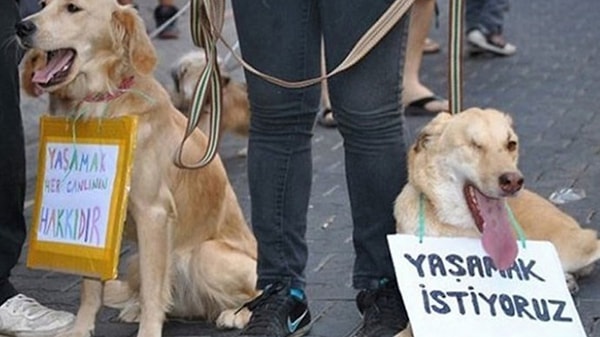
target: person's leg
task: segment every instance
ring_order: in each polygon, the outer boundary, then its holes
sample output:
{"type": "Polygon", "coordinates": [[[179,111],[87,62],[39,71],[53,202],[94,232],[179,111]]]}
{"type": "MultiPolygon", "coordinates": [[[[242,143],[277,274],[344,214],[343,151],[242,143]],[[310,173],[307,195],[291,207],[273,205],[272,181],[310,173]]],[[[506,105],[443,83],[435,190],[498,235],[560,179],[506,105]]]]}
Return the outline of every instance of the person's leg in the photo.
{"type": "MultiPolygon", "coordinates": [[[[156,28],[159,28],[172,18],[179,10],[175,4],[175,0],[159,0],[157,6],[154,11],[154,16],[156,28]]],[[[159,38],[164,39],[175,39],[179,37],[179,31],[177,25],[177,18],[175,20],[163,28],[163,29],[158,35],[159,38]]]]}
{"type": "Polygon", "coordinates": [[[443,111],[448,111],[449,108],[447,100],[437,97],[431,90],[421,83],[420,78],[420,70],[423,54],[424,45],[430,29],[435,7],[435,0],[416,0],[413,5],[410,15],[410,21],[406,46],[406,58],[404,68],[403,81],[404,89],[402,94],[404,106],[407,106],[406,114],[415,113],[435,113],[443,111]]]}
{"type": "MultiPolygon", "coordinates": [[[[402,66],[404,58],[406,34],[406,18],[389,32],[385,38],[358,63],[346,71],[332,77],[329,81],[330,100],[338,121],[338,127],[344,139],[347,180],[354,227],[354,240],[356,255],[353,283],[356,289],[368,288],[383,278],[395,278],[385,235],[395,232],[395,221],[393,217],[393,203],[407,179],[405,156],[406,152],[403,134],[403,122],[400,103],[402,78],[402,66]]],[[[328,69],[330,70],[343,59],[354,44],[386,9],[387,2],[353,1],[351,6],[346,0],[323,0],[321,4],[323,14],[322,18],[328,69]],[[332,20],[339,16],[352,18],[347,20],[332,20]]]]}
{"type": "Polygon", "coordinates": [[[473,48],[471,52],[487,51],[502,56],[510,56],[516,52],[516,47],[506,41],[503,34],[504,14],[508,7],[508,0],[467,0],[466,18],[467,22],[467,40],[473,48]]]}
{"type": "Polygon", "coordinates": [[[481,16],[482,10],[485,4],[486,0],[466,0],[465,5],[465,16],[466,32],[468,33],[475,29],[484,29],[481,26],[481,16]]]}
{"type": "Polygon", "coordinates": [[[19,3],[20,11],[20,15],[23,19],[24,18],[35,13],[41,9],[41,7],[39,3],[39,1],[33,0],[20,0],[19,3]]]}
{"type": "Polygon", "coordinates": [[[480,15],[480,26],[484,28],[484,33],[489,34],[502,34],[503,30],[504,14],[507,4],[502,0],[487,0],[483,5],[480,15]]]}
{"type": "MultiPolygon", "coordinates": [[[[285,336],[292,334],[299,336],[310,328],[310,316],[303,291],[305,284],[305,270],[308,252],[305,236],[307,225],[307,215],[312,179],[312,162],[311,141],[314,122],[320,99],[320,86],[316,85],[302,89],[287,89],[268,82],[246,71],[251,118],[248,146],[248,180],[251,203],[251,224],[258,243],[257,288],[265,290],[251,307],[253,314],[247,327],[241,332],[242,336],[252,335],[285,336]],[[291,325],[287,322],[299,322],[291,325]]],[[[285,80],[293,81],[319,76],[321,35],[318,23],[315,1],[299,0],[232,0],[241,52],[245,60],[261,71],[285,80]]]]}
{"type": "Polygon", "coordinates": [[[23,207],[25,192],[25,161],[24,138],[19,101],[19,88],[17,51],[18,47],[14,37],[14,26],[19,18],[16,1],[0,1],[0,43],[3,47],[0,53],[0,119],[0,156],[6,160],[0,161],[0,243],[0,297],[0,305],[18,293],[9,282],[10,272],[18,261],[26,234],[25,220],[23,214],[23,207]]]}
{"type": "MultiPolygon", "coordinates": [[[[407,320],[404,307],[395,283],[395,274],[387,242],[387,235],[395,232],[395,221],[393,215],[393,202],[407,181],[406,154],[403,119],[401,109],[401,89],[406,37],[408,24],[406,16],[361,61],[346,71],[332,77],[328,82],[331,102],[338,124],[338,128],[344,139],[346,176],[353,222],[353,241],[356,254],[353,273],[353,287],[361,290],[357,297],[357,304],[363,315],[363,324],[356,336],[367,336],[390,337],[405,327],[407,320]]],[[[380,17],[390,2],[365,0],[349,2],[345,0],[324,0],[320,2],[328,70],[330,70],[340,62],[360,37],[380,17]],[[334,20],[340,17],[347,20],[334,20]]]]}
{"type": "MultiPolygon", "coordinates": [[[[304,270],[307,258],[307,248],[305,240],[306,220],[312,177],[311,138],[315,115],[319,105],[320,86],[313,86],[303,89],[287,89],[268,82],[246,71],[249,99],[252,112],[248,148],[248,174],[251,203],[251,223],[259,244],[258,281],[259,288],[284,278],[289,280],[294,287],[305,288],[304,270]]],[[[313,1],[299,0],[272,0],[257,2],[253,0],[233,0],[233,6],[241,51],[245,60],[263,72],[290,81],[316,77],[320,74],[320,33],[313,1]]]]}
{"type": "Polygon", "coordinates": [[[11,272],[18,261],[26,235],[26,229],[23,208],[25,193],[25,159],[24,136],[20,108],[20,98],[18,72],[18,66],[20,51],[15,40],[15,25],[19,19],[19,11],[15,1],[0,1],[0,43],[3,47],[0,53],[0,155],[4,160],[0,161],[0,326],[0,335],[19,337],[25,335],[33,337],[53,335],[66,330],[74,320],[74,315],[67,312],[52,310],[41,305],[33,299],[18,293],[9,280],[11,272]]]}

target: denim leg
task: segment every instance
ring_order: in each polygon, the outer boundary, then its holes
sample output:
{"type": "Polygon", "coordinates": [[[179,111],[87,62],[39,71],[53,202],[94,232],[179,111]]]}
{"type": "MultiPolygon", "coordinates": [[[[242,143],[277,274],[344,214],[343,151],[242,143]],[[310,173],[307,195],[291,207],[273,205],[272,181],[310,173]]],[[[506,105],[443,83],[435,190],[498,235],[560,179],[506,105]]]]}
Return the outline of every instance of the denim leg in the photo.
{"type": "MultiPolygon", "coordinates": [[[[346,175],[353,223],[353,241],[356,254],[353,273],[353,286],[358,289],[373,288],[383,278],[396,279],[387,243],[387,234],[395,233],[395,220],[393,216],[393,203],[407,180],[406,161],[406,151],[403,132],[404,127],[401,112],[401,86],[408,22],[405,16],[367,56],[350,69],[335,76],[329,80],[330,99],[338,124],[338,128],[344,138],[346,175]]],[[[360,37],[389,6],[389,1],[358,0],[354,1],[340,0],[323,0],[320,4],[328,70],[337,65],[360,37]],[[354,18],[351,20],[335,20],[345,16],[354,18]]]]}
{"type": "MultiPolygon", "coordinates": [[[[251,121],[248,148],[248,178],[251,201],[251,223],[258,242],[258,289],[276,281],[290,282],[292,287],[303,289],[305,285],[305,269],[308,253],[305,238],[308,206],[311,188],[312,168],[311,138],[314,120],[320,101],[320,87],[317,85],[302,89],[286,89],[267,82],[246,71],[249,98],[251,103],[251,121]]],[[[318,76],[320,72],[320,45],[321,37],[315,0],[232,0],[234,14],[242,55],[249,63],[264,72],[286,80],[299,80],[318,76]]]]}
{"type": "Polygon", "coordinates": [[[481,20],[480,24],[486,29],[489,34],[502,34],[503,30],[504,14],[508,7],[508,0],[488,0],[485,4],[481,14],[480,20],[481,20]]]}
{"type": "Polygon", "coordinates": [[[503,29],[504,13],[508,7],[508,0],[467,0],[466,5],[466,25],[467,31],[474,29],[480,29],[485,35],[492,34],[501,34],[503,29]]]}
{"type": "Polygon", "coordinates": [[[16,291],[10,283],[9,278],[12,268],[17,264],[26,235],[26,228],[23,213],[23,207],[25,191],[25,161],[24,138],[19,99],[19,83],[17,70],[18,58],[18,47],[15,39],[15,24],[19,18],[17,5],[15,1],[0,1],[0,55],[0,159],[0,212],[0,304],[10,297],[16,295],[16,291]]]}
{"type": "Polygon", "coordinates": [[[483,30],[480,24],[482,10],[485,4],[489,0],[466,0],[465,7],[465,14],[466,32],[476,29],[483,30]]]}

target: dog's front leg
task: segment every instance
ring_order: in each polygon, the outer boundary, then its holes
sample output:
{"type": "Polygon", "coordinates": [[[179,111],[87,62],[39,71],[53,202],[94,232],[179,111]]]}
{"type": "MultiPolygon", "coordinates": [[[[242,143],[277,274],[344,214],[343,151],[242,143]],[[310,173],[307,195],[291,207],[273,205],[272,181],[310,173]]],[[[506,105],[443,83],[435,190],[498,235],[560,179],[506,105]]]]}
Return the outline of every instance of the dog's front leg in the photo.
{"type": "Polygon", "coordinates": [[[171,302],[170,279],[169,275],[171,252],[171,230],[173,223],[170,192],[163,185],[157,197],[149,203],[147,199],[141,204],[134,202],[131,210],[136,224],[138,238],[140,273],[140,297],[141,313],[138,337],[157,337],[161,336],[164,319],[171,302]]]}
{"type": "Polygon", "coordinates": [[[95,322],[96,316],[102,304],[102,298],[103,284],[100,280],[88,278],[84,278],[81,286],[80,305],[73,328],[60,336],[77,337],[84,337],[91,336],[95,328],[95,322]]]}

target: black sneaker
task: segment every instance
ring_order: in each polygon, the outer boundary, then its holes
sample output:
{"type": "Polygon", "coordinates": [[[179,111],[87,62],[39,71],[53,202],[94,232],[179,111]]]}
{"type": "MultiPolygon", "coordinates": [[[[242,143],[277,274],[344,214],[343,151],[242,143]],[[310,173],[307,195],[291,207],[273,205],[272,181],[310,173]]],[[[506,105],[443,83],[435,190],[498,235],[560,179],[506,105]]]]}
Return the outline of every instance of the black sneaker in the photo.
{"type": "Polygon", "coordinates": [[[356,300],[358,308],[363,316],[363,320],[362,325],[355,335],[355,337],[391,337],[395,335],[406,328],[408,321],[408,316],[401,296],[395,281],[384,280],[379,288],[371,290],[363,290],[358,293],[356,300]]]}
{"type": "Polygon", "coordinates": [[[306,300],[298,300],[290,294],[290,288],[280,283],[276,283],[265,288],[262,294],[253,300],[243,305],[253,313],[248,324],[240,333],[240,337],[252,336],[271,337],[299,337],[304,335],[310,330],[311,324],[311,317],[306,300]]]}

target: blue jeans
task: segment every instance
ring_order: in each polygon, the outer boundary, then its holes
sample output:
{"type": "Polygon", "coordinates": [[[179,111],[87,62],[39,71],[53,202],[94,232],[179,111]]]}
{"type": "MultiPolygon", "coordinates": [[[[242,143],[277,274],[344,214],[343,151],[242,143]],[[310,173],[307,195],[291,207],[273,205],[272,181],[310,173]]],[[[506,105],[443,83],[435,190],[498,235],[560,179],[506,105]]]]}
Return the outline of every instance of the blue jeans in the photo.
{"type": "Polygon", "coordinates": [[[23,206],[25,194],[25,158],[24,137],[20,106],[20,98],[18,72],[18,59],[20,52],[15,37],[15,25],[19,19],[19,13],[17,3],[13,0],[0,1],[0,56],[0,157],[4,159],[0,161],[0,304],[18,293],[9,281],[11,271],[18,261],[26,235],[26,226],[23,211],[23,206]]]}
{"type": "Polygon", "coordinates": [[[468,32],[474,29],[480,30],[484,35],[497,34],[503,34],[504,14],[508,9],[509,5],[508,0],[467,0],[466,3],[465,17],[466,21],[466,31],[468,32]]]}
{"type": "MultiPolygon", "coordinates": [[[[348,70],[332,77],[328,82],[331,103],[344,143],[346,176],[353,222],[353,239],[356,256],[353,273],[353,286],[358,289],[374,287],[381,278],[395,279],[385,235],[395,232],[395,221],[393,217],[393,202],[407,180],[402,116],[400,102],[407,22],[404,18],[365,58],[348,70]]],[[[252,113],[248,150],[248,169],[252,227],[258,241],[258,289],[276,281],[290,282],[293,287],[302,289],[305,285],[305,269],[308,251],[305,236],[312,175],[311,141],[314,123],[320,100],[320,84],[300,89],[287,89],[270,83],[246,71],[252,113]]],[[[234,15],[242,54],[245,60],[263,72],[290,81],[316,77],[320,75],[321,36],[324,40],[327,66],[329,70],[338,65],[362,35],[388,7],[392,0],[233,0],[234,15]]]]}

